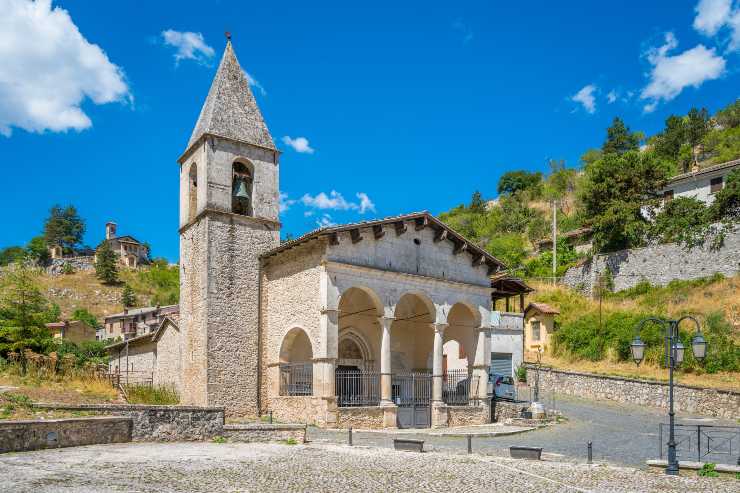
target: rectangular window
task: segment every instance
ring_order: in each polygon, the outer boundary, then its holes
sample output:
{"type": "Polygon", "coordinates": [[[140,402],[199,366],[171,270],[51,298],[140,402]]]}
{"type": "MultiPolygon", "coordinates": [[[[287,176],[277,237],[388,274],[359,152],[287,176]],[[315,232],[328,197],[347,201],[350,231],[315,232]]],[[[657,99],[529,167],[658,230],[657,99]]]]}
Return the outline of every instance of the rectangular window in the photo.
{"type": "Polygon", "coordinates": [[[664,202],[668,202],[672,200],[674,196],[674,191],[672,190],[668,190],[664,192],[663,196],[664,202]]]}
{"type": "Polygon", "coordinates": [[[532,340],[535,341],[539,341],[540,339],[540,322],[536,320],[532,320],[531,323],[532,340]]]}
{"type": "Polygon", "coordinates": [[[723,186],[723,177],[718,177],[710,180],[710,194],[714,194],[722,190],[723,186]]]}

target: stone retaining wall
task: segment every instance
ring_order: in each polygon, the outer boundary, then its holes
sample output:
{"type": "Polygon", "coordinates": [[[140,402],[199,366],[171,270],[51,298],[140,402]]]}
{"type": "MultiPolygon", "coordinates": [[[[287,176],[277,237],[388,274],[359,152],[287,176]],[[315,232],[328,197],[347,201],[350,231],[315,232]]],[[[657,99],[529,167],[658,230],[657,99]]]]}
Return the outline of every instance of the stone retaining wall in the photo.
{"type": "MultiPolygon", "coordinates": [[[[543,368],[540,372],[540,387],[548,391],[598,400],[607,400],[666,409],[668,408],[668,383],[608,376],[543,368]]],[[[674,408],[679,411],[729,419],[740,419],[740,392],[679,385],[674,386],[674,408]]],[[[533,379],[535,370],[531,365],[526,365],[533,379]]]]}
{"type": "Polygon", "coordinates": [[[494,422],[502,423],[508,419],[520,417],[521,409],[524,407],[528,407],[528,403],[504,401],[495,401],[495,413],[494,422]]]}
{"type": "Polygon", "coordinates": [[[384,409],[381,407],[352,407],[348,408],[337,408],[336,428],[346,428],[350,427],[361,429],[376,429],[383,428],[384,420],[384,409]]]}
{"type": "Polygon", "coordinates": [[[266,414],[272,411],[274,419],[282,422],[295,423],[304,423],[321,426],[333,425],[334,413],[329,413],[329,409],[333,403],[324,398],[308,396],[274,396],[270,398],[269,406],[266,414]]]}
{"type": "Polygon", "coordinates": [[[482,405],[454,406],[446,406],[448,419],[447,420],[447,426],[451,427],[477,425],[489,423],[490,421],[490,410],[488,406],[480,404],[482,405]]]}
{"type": "Polygon", "coordinates": [[[280,424],[267,424],[256,423],[252,424],[241,424],[225,425],[223,431],[223,436],[232,442],[269,442],[293,440],[299,443],[304,443],[306,436],[306,425],[280,424]]]}
{"type": "Polygon", "coordinates": [[[12,421],[0,421],[0,453],[98,444],[131,442],[133,424],[131,418],[119,417],[90,417],[82,418],[12,421]]]}
{"type": "Polygon", "coordinates": [[[678,244],[664,244],[615,252],[596,256],[581,265],[567,270],[561,282],[590,296],[599,277],[608,269],[612,274],[615,292],[635,286],[642,281],[647,281],[654,285],[665,285],[675,279],[686,280],[708,277],[716,273],[721,273],[727,276],[731,276],[740,271],[740,229],[726,236],[723,247],[717,250],[706,248],[695,248],[687,251],[678,244]]]}
{"type": "Polygon", "coordinates": [[[191,441],[206,440],[223,434],[224,424],[224,408],[208,407],[178,406],[124,405],[88,405],[70,406],[58,404],[34,404],[39,408],[89,411],[107,415],[125,416],[131,418],[133,422],[131,438],[135,441],[191,441]]]}

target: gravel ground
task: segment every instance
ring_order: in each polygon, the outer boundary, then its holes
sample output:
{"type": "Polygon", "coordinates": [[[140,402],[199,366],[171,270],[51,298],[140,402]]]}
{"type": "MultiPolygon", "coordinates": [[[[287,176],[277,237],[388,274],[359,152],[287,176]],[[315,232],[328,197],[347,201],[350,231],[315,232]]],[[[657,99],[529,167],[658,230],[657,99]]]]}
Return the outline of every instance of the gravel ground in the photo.
{"type": "MultiPolygon", "coordinates": [[[[508,447],[513,445],[542,447],[549,457],[576,462],[586,462],[587,442],[592,440],[594,461],[622,465],[642,467],[647,459],[658,459],[658,424],[667,421],[667,415],[665,411],[631,405],[600,401],[592,401],[573,397],[555,396],[554,406],[568,418],[567,422],[545,428],[509,436],[473,438],[474,451],[492,455],[509,456],[508,447]]],[[[427,450],[464,453],[467,439],[423,433],[404,437],[423,439],[427,450]]],[[[355,444],[379,447],[392,447],[393,434],[355,432],[353,438],[355,444]]],[[[347,431],[331,431],[311,428],[308,435],[311,440],[330,443],[347,443],[347,431]]],[[[715,425],[738,425],[730,421],[679,414],[677,422],[690,424],[715,425]]],[[[717,463],[735,463],[737,457],[717,456],[709,457],[717,463]]],[[[552,405],[552,396],[547,396],[547,405],[552,405]]],[[[688,456],[680,460],[696,460],[694,456],[688,456]]]]}
{"type": "Polygon", "coordinates": [[[322,444],[297,445],[188,443],[156,444],[132,443],[71,448],[2,455],[0,459],[1,490],[11,492],[75,492],[122,491],[146,492],[281,491],[313,491],[332,492],[361,491],[438,491],[447,493],[451,491],[478,492],[505,491],[509,493],[584,491],[613,492],[653,491],[670,492],[740,492],[740,481],[727,478],[669,477],[651,472],[613,466],[521,461],[497,457],[476,455],[464,456],[436,453],[420,454],[383,449],[322,444]]]}

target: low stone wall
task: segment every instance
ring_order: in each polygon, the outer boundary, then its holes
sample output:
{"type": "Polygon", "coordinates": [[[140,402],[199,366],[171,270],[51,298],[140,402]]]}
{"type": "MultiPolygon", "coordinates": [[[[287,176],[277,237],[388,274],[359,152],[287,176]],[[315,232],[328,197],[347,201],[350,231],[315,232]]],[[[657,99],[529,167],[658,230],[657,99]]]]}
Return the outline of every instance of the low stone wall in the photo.
{"type": "Polygon", "coordinates": [[[477,425],[489,423],[490,421],[490,408],[486,405],[481,404],[479,405],[457,406],[446,406],[447,412],[447,426],[451,427],[477,425]]]}
{"type": "Polygon", "coordinates": [[[346,408],[337,408],[336,414],[337,418],[335,427],[340,428],[348,428],[350,427],[362,429],[374,429],[383,428],[384,420],[384,409],[381,407],[350,407],[346,408]]]}
{"type": "Polygon", "coordinates": [[[270,442],[294,440],[299,443],[304,443],[306,436],[306,425],[284,424],[269,424],[256,423],[252,424],[239,424],[225,425],[223,431],[223,437],[233,442],[270,442]]]}
{"type": "Polygon", "coordinates": [[[184,406],[119,405],[87,405],[71,406],[55,404],[34,404],[38,408],[89,411],[107,415],[126,416],[133,420],[132,441],[191,441],[206,440],[216,436],[222,435],[224,424],[224,408],[184,406]]]}
{"type": "Polygon", "coordinates": [[[0,453],[98,444],[131,442],[133,424],[131,418],[119,417],[89,417],[82,418],[12,421],[0,421],[0,453]]]}
{"type": "Polygon", "coordinates": [[[57,259],[53,259],[46,268],[47,275],[60,275],[64,273],[64,266],[68,265],[76,272],[94,270],[94,256],[79,256],[77,257],[69,257],[57,259]]]}
{"type": "MultiPolygon", "coordinates": [[[[668,395],[669,391],[667,383],[608,376],[543,368],[540,372],[540,387],[548,391],[598,400],[608,400],[666,409],[668,408],[668,395]]],[[[674,406],[676,410],[700,415],[732,419],[740,419],[740,392],[679,385],[674,386],[674,406]]],[[[534,369],[528,364],[529,375],[534,376],[534,369]]]]}
{"type": "Polygon", "coordinates": [[[504,401],[499,400],[491,404],[495,406],[495,412],[494,421],[501,423],[508,419],[520,417],[521,409],[528,406],[528,403],[504,401]]]}
{"type": "Polygon", "coordinates": [[[328,422],[332,422],[334,417],[327,417],[328,406],[330,403],[325,399],[319,397],[305,396],[275,396],[270,398],[266,414],[272,411],[274,420],[290,423],[304,423],[319,426],[326,426],[328,422]]]}

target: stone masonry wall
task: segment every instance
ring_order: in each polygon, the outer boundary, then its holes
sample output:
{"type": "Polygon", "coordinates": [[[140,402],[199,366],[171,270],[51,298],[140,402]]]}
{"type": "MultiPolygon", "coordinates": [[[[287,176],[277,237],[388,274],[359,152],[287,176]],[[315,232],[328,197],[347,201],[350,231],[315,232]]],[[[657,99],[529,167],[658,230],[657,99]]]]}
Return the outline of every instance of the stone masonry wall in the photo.
{"type": "Polygon", "coordinates": [[[300,396],[273,396],[269,401],[269,406],[263,410],[263,415],[272,411],[274,420],[285,423],[305,423],[320,426],[326,426],[329,401],[320,397],[300,396]]]}
{"type": "MultiPolygon", "coordinates": [[[[540,372],[540,382],[541,388],[548,391],[598,400],[605,400],[668,409],[668,384],[664,383],[557,370],[543,368],[540,372]]],[[[674,406],[677,411],[730,419],[740,419],[740,392],[675,385],[674,390],[674,406]]],[[[534,376],[534,368],[528,367],[529,374],[534,376]]]]}
{"type": "Polygon", "coordinates": [[[134,441],[195,441],[206,440],[222,434],[224,425],[224,409],[199,407],[181,406],[118,405],[87,405],[71,406],[52,404],[35,404],[36,408],[73,410],[93,412],[108,415],[130,417],[133,421],[131,437],[134,441]]]}
{"type": "Polygon", "coordinates": [[[665,285],[675,279],[688,280],[711,276],[716,273],[721,273],[727,276],[731,276],[740,271],[740,228],[733,233],[728,234],[723,247],[715,252],[707,248],[696,248],[687,251],[677,244],[665,244],[615,252],[597,256],[580,266],[570,268],[565,274],[562,282],[570,287],[581,291],[588,296],[592,295],[594,286],[598,281],[599,276],[609,269],[613,277],[615,291],[627,289],[645,280],[655,285],[665,285]]]}
{"type": "Polygon", "coordinates": [[[490,422],[490,408],[486,405],[471,405],[467,406],[447,406],[448,420],[448,427],[465,426],[485,424],[490,422]]]}
{"type": "Polygon", "coordinates": [[[306,425],[280,424],[266,424],[258,423],[256,424],[237,424],[224,426],[224,437],[231,442],[271,442],[293,440],[298,443],[304,443],[306,438],[306,425]]]}
{"type": "Polygon", "coordinates": [[[337,408],[336,428],[347,428],[351,427],[361,429],[376,429],[383,428],[384,418],[384,410],[380,407],[356,407],[352,408],[337,408]]]}
{"type": "Polygon", "coordinates": [[[132,419],[120,417],[88,417],[84,418],[15,421],[0,421],[0,453],[23,451],[98,444],[130,442],[132,437],[132,419]]]}

